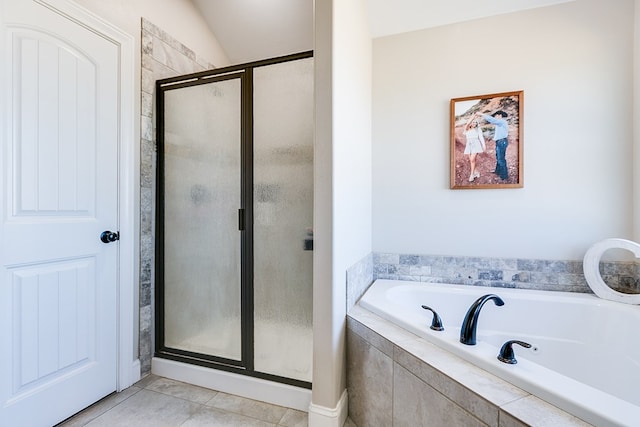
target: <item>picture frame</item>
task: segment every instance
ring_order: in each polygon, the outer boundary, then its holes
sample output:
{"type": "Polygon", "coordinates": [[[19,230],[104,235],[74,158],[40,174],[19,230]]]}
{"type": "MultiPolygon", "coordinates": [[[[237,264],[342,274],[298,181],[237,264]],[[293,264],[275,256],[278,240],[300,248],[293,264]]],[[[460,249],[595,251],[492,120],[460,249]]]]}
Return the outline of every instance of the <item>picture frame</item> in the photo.
{"type": "Polygon", "coordinates": [[[454,98],[450,102],[450,189],[490,189],[523,188],[523,126],[524,90],[491,94],[454,98]]]}

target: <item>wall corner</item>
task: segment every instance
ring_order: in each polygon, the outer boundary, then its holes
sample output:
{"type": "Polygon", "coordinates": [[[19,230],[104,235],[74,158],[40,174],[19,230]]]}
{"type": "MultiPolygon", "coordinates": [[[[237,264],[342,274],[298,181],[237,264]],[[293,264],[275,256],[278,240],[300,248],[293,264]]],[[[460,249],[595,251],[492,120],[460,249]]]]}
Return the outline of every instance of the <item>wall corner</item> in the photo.
{"type": "Polygon", "coordinates": [[[334,408],[329,408],[311,403],[309,409],[308,423],[309,427],[341,427],[344,425],[348,415],[348,398],[347,391],[345,388],[336,407],[334,408]]]}

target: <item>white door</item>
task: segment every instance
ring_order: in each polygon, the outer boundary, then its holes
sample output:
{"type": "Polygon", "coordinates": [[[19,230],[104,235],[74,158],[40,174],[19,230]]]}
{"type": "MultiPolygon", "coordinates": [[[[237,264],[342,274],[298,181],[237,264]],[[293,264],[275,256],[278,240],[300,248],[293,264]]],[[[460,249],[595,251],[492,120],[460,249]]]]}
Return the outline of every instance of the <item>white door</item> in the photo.
{"type": "Polygon", "coordinates": [[[84,26],[33,0],[0,0],[1,103],[0,200],[0,426],[51,426],[116,390],[117,370],[117,278],[118,242],[104,243],[99,238],[103,230],[118,231],[118,47],[84,26]]]}

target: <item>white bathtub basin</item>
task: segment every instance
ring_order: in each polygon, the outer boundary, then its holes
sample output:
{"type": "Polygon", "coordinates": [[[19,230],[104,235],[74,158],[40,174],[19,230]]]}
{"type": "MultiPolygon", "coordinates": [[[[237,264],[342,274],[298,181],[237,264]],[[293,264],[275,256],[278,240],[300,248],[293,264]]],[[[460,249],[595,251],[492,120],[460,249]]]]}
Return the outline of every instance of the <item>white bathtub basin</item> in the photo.
{"type": "Polygon", "coordinates": [[[640,314],[640,307],[603,300],[593,295],[559,292],[538,291],[385,280],[376,280],[360,301],[361,306],[494,374],[568,412],[592,424],[599,426],[640,426],[640,314]],[[491,293],[500,296],[506,304],[500,307],[488,300],[480,313],[477,330],[477,345],[470,346],[459,343],[460,328],[468,307],[479,297],[491,293]],[[514,344],[518,364],[511,365],[498,361],[496,357],[503,343],[515,339],[532,344],[530,350],[514,344]],[[439,333],[430,329],[432,314],[420,306],[424,304],[432,307],[442,318],[445,330],[439,333]]]}

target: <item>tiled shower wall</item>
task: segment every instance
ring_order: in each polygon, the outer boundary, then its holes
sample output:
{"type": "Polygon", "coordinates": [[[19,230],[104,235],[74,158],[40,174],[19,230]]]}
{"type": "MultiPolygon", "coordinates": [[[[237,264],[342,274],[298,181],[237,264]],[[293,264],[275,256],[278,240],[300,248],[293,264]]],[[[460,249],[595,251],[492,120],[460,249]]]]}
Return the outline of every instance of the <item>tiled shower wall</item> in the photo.
{"type": "Polygon", "coordinates": [[[198,56],[192,51],[152,23],[143,18],[142,23],[141,52],[142,69],[141,76],[141,112],[140,217],[140,285],[139,308],[140,315],[139,324],[139,357],[141,365],[141,376],[150,374],[153,351],[154,250],[155,177],[156,153],[155,126],[155,80],[216,68],[198,56]]]}
{"type": "MultiPolygon", "coordinates": [[[[370,284],[377,279],[386,279],[471,285],[496,287],[591,293],[583,273],[583,261],[569,261],[530,259],[471,257],[382,253],[372,253],[347,270],[347,309],[351,308],[364,293],[370,284]]],[[[611,287],[619,292],[640,293],[640,265],[633,262],[600,262],[600,270],[603,280],[611,287]]]]}

